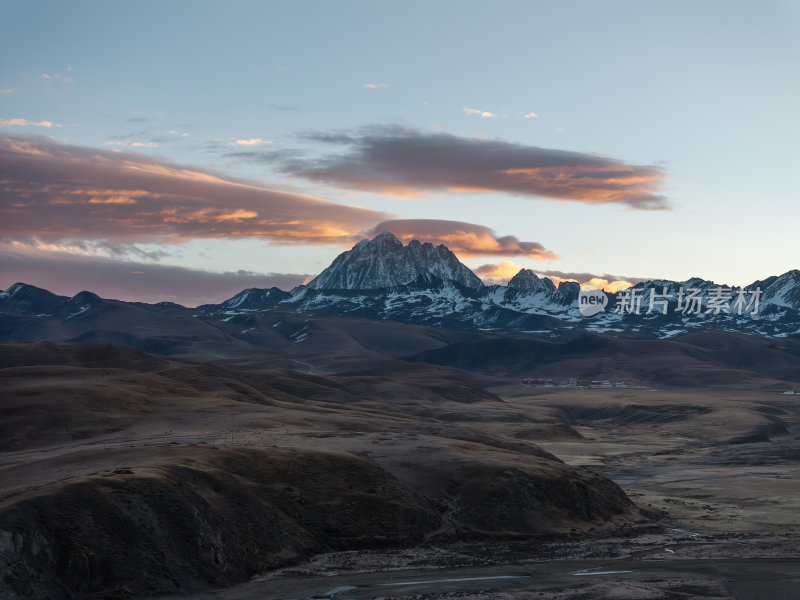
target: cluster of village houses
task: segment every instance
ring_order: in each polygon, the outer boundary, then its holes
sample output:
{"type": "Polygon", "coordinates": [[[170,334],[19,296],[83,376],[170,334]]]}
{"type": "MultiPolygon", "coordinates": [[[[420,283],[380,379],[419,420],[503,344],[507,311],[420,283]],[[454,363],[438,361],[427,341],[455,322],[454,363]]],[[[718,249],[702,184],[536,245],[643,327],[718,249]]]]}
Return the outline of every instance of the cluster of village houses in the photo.
{"type": "MultiPolygon", "coordinates": [[[[522,380],[522,384],[526,386],[536,387],[570,389],[625,388],[646,389],[648,386],[625,381],[595,380],[589,380],[572,377],[564,378],[537,378],[527,377],[522,380]]],[[[780,393],[783,395],[796,395],[800,396],[800,390],[789,390],[780,393]]]]}
{"type": "Polygon", "coordinates": [[[648,387],[640,384],[623,381],[597,380],[589,380],[572,377],[566,378],[529,378],[522,379],[523,385],[535,387],[556,388],[581,389],[610,388],[638,388],[642,389],[648,387]]]}

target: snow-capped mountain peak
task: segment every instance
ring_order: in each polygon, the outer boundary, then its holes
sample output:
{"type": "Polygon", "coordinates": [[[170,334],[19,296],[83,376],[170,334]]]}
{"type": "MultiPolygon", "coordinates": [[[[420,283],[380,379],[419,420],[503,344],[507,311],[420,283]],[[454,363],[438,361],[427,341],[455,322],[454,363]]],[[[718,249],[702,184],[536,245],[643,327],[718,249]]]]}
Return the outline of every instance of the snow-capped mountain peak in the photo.
{"type": "Polygon", "coordinates": [[[508,288],[518,290],[521,292],[533,293],[540,292],[551,292],[555,290],[555,286],[549,278],[539,278],[532,270],[523,268],[513,277],[508,281],[508,288]]]}
{"type": "Polygon", "coordinates": [[[243,311],[261,310],[273,305],[300,310],[388,319],[442,327],[471,327],[520,331],[553,331],[556,336],[573,329],[596,332],[624,332],[628,335],[667,337],[694,330],[713,329],[776,336],[800,334],[800,271],[795,270],[754,283],[744,289],[721,285],[695,276],[683,282],[656,279],[636,283],[628,299],[620,293],[608,293],[608,309],[590,318],[583,317],[579,309],[580,283],[562,280],[556,287],[550,278],[537,276],[531,269],[522,269],[504,286],[496,285],[486,286],[445,246],[411,240],[407,245],[389,232],[383,232],[372,239],[360,241],[338,257],[310,283],[287,292],[249,289],[220,304],[201,307],[206,310],[243,311]],[[721,293],[732,303],[742,296],[741,310],[718,308],[719,299],[709,303],[721,293]],[[755,286],[761,289],[760,296],[748,291],[755,286]]]}
{"type": "Polygon", "coordinates": [[[414,240],[405,245],[390,232],[382,232],[371,240],[362,240],[351,249],[339,255],[330,266],[308,284],[307,288],[315,290],[365,290],[395,288],[417,281],[420,275],[433,275],[444,281],[452,281],[471,289],[482,289],[483,283],[444,245],[435,246],[414,240]]]}
{"type": "Polygon", "coordinates": [[[47,290],[32,285],[21,283],[16,283],[0,294],[0,304],[6,304],[18,307],[23,307],[27,310],[36,311],[44,313],[52,312],[54,308],[64,302],[68,298],[59,296],[47,290]]]}
{"type": "Polygon", "coordinates": [[[5,298],[10,298],[19,292],[23,291],[27,288],[33,287],[23,283],[17,282],[12,285],[7,289],[1,292],[0,293],[0,297],[5,298]]]}

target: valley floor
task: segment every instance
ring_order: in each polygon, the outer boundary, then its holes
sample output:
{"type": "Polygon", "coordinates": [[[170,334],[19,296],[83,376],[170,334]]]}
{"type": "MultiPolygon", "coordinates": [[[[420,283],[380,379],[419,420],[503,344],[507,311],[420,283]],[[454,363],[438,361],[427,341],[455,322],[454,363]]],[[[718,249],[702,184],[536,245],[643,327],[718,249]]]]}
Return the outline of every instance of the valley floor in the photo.
{"type": "Polygon", "coordinates": [[[393,552],[326,553],[296,567],[269,572],[244,585],[196,598],[230,600],[325,598],[460,599],[636,599],[721,598],[741,600],[800,598],[800,428],[800,409],[791,399],[772,393],[711,390],[546,390],[532,394],[522,386],[507,384],[494,389],[504,394],[503,422],[487,420],[482,424],[489,432],[530,439],[571,465],[590,467],[615,481],[641,506],[656,512],[664,532],[567,542],[429,547],[393,552]],[[547,426],[548,415],[566,419],[581,437],[568,437],[555,420],[547,426]],[[538,425],[519,425],[510,414],[537,415],[538,425]]]}
{"type": "Polygon", "coordinates": [[[376,598],[387,600],[425,600],[458,598],[473,600],[587,600],[700,599],[755,600],[762,598],[796,599],[800,577],[800,561],[796,559],[683,559],[685,560],[627,559],[520,560],[513,563],[482,566],[449,567],[432,564],[426,568],[361,571],[356,570],[334,575],[273,575],[256,578],[249,583],[224,590],[192,596],[191,600],[284,600],[290,598],[310,600],[335,599],[366,600],[376,598]]]}

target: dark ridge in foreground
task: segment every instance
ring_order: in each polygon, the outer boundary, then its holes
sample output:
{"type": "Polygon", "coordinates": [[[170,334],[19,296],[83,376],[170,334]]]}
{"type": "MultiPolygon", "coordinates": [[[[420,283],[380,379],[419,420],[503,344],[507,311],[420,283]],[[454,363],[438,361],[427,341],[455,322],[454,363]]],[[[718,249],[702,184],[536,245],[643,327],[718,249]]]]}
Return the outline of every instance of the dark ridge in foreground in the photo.
{"type": "Polygon", "coordinates": [[[154,466],[118,468],[46,487],[0,509],[0,555],[5,576],[0,586],[4,598],[81,598],[93,595],[118,598],[194,590],[237,583],[265,570],[291,564],[322,551],[408,546],[421,543],[449,525],[449,533],[437,535],[437,543],[467,539],[522,539],[557,533],[574,521],[604,523],[637,516],[636,508],[617,486],[605,478],[560,465],[547,474],[522,469],[506,470],[476,464],[463,466],[448,477],[448,491],[410,486],[362,456],[278,449],[264,450],[242,449],[222,450],[196,449],[172,454],[154,466]]]}
{"type": "Polygon", "coordinates": [[[104,597],[123,597],[233,584],[263,570],[288,564],[315,551],[413,543],[438,526],[438,514],[414,491],[364,459],[353,456],[279,450],[220,450],[202,449],[185,456],[174,456],[165,464],[140,468],[120,468],[72,483],[59,484],[7,508],[0,513],[4,539],[6,593],[16,593],[18,598],[51,597],[82,597],[96,593],[104,597]]]}

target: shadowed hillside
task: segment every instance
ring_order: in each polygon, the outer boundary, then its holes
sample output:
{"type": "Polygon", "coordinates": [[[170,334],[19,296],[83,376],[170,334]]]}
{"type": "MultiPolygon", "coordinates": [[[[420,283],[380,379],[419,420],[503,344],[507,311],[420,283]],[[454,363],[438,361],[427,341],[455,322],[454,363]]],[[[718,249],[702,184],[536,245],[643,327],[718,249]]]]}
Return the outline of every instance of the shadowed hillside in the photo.
{"type": "Polygon", "coordinates": [[[408,360],[498,375],[520,376],[576,377],[586,379],[631,379],[652,385],[681,386],[730,386],[739,387],[776,385],[780,389],[792,382],[800,382],[800,338],[770,339],[726,333],[709,332],[692,334],[669,340],[640,340],[588,335],[568,342],[549,341],[509,335],[483,339],[461,341],[414,355],[408,360]]]}

